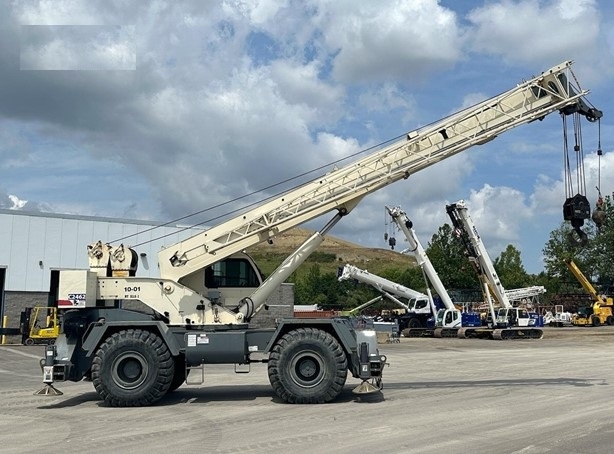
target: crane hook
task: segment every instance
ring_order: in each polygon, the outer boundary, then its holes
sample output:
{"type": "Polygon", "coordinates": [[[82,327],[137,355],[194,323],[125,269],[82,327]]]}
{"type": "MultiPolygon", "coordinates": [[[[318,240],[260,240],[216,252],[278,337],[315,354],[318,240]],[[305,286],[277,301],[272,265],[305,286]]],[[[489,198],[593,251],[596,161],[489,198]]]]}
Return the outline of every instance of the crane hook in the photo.
{"type": "Polygon", "coordinates": [[[586,233],[581,229],[581,225],[574,225],[574,222],[572,221],[573,230],[569,232],[568,239],[571,244],[578,247],[585,247],[588,243],[588,237],[586,233]],[[573,235],[575,231],[576,235],[573,235]]]}

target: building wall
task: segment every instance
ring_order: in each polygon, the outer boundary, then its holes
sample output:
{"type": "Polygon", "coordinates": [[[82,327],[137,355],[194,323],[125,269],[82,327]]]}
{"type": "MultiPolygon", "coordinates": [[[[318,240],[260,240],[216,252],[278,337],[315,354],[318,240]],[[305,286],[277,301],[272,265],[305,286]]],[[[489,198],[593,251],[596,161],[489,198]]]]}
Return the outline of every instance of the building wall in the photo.
{"type": "MultiPolygon", "coordinates": [[[[4,315],[6,316],[7,324],[6,328],[18,328],[20,324],[21,313],[26,307],[43,306],[47,306],[49,299],[49,292],[24,292],[10,291],[4,293],[4,315]]],[[[5,343],[12,344],[22,343],[22,335],[14,336],[7,336],[5,338],[5,343]]]]}
{"type": "Polygon", "coordinates": [[[136,244],[135,249],[139,256],[138,277],[159,277],[157,262],[157,253],[164,247],[183,240],[202,231],[202,228],[188,228],[181,226],[166,226],[160,227],[155,223],[128,220],[33,213],[1,209],[0,214],[0,267],[6,267],[5,291],[49,291],[51,270],[72,269],[88,269],[87,245],[98,241],[131,247],[136,244]]]}
{"type": "Polygon", "coordinates": [[[277,319],[293,317],[294,307],[294,284],[288,283],[283,283],[278,289],[267,301],[268,310],[264,308],[253,317],[250,323],[250,327],[259,328],[271,328],[275,326],[275,322],[277,319]]]}

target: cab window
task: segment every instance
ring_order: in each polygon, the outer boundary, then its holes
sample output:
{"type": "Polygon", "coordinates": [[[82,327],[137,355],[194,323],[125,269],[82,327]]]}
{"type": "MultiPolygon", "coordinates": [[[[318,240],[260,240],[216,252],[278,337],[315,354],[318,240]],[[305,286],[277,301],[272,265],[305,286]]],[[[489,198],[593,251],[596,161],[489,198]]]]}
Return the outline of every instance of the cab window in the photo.
{"type": "Polygon", "coordinates": [[[418,300],[415,305],[416,309],[422,309],[426,307],[427,307],[428,301],[422,300],[418,300]]]}
{"type": "Polygon", "coordinates": [[[248,260],[240,258],[230,258],[214,264],[206,268],[205,273],[205,286],[208,288],[233,287],[258,287],[260,284],[257,274],[248,260]]]}

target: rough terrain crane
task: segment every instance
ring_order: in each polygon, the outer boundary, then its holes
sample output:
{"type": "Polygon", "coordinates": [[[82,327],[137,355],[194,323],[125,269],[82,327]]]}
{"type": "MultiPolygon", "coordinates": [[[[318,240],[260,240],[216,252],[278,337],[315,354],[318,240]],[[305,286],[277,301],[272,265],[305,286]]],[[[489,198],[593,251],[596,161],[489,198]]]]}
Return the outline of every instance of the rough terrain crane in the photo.
{"type": "MultiPolygon", "coordinates": [[[[511,303],[478,232],[478,231],[470,216],[465,202],[461,200],[455,203],[446,206],[446,210],[452,222],[455,233],[463,243],[467,256],[477,273],[484,290],[484,295],[490,307],[493,331],[493,338],[498,339],[525,338],[533,338],[542,339],[543,331],[538,327],[542,324],[539,316],[522,307],[514,307],[511,303]],[[492,297],[499,303],[499,308],[495,315],[492,303],[492,297]]],[[[526,294],[531,294],[533,290],[529,290],[526,294]]]]}
{"type": "Polygon", "coordinates": [[[249,364],[258,361],[266,362],[271,386],[282,400],[294,403],[314,403],[332,401],[342,392],[348,373],[361,381],[358,392],[380,389],[385,357],[379,354],[374,331],[356,330],[348,318],[318,319],[283,319],[272,329],[252,329],[248,324],[254,314],[265,307],[268,298],[323,240],[327,232],[359,203],[363,197],[471,147],[488,142],[506,131],[556,112],[566,115],[581,114],[593,122],[601,116],[601,112],[589,106],[583,98],[589,91],[580,89],[571,70],[571,62],[564,62],[503,93],[408,134],[402,139],[384,146],[357,160],[239,214],[186,240],[169,246],[158,253],[159,278],[136,277],[138,254],[129,248],[100,242],[87,246],[90,270],[61,270],[57,306],[64,309],[60,336],[54,346],[48,346],[42,361],[44,387],[39,394],[54,394],[56,381],[91,379],[98,394],[109,404],[115,406],[136,406],[154,403],[181,384],[190,370],[204,370],[204,364],[249,364]],[[262,281],[255,265],[242,250],[332,211],[332,219],[285,260],[266,280],[262,281]],[[137,300],[150,308],[154,314],[121,309],[119,301],[137,300]],[[228,289],[221,287],[231,272],[235,273],[228,289]]]}
{"type": "Polygon", "coordinates": [[[394,318],[398,321],[398,329],[400,333],[406,328],[413,328],[426,327],[428,319],[435,316],[439,308],[436,307],[431,296],[417,291],[352,265],[346,264],[339,273],[338,280],[342,281],[350,279],[354,279],[358,281],[369,285],[373,287],[388,299],[400,306],[406,312],[394,318]]]}
{"type": "Polygon", "coordinates": [[[579,308],[577,314],[572,315],[571,320],[571,324],[577,326],[598,326],[603,324],[614,325],[614,300],[610,297],[604,295],[600,295],[573,260],[569,259],[564,260],[567,267],[582,286],[592,298],[594,302],[592,306],[579,308]]]}

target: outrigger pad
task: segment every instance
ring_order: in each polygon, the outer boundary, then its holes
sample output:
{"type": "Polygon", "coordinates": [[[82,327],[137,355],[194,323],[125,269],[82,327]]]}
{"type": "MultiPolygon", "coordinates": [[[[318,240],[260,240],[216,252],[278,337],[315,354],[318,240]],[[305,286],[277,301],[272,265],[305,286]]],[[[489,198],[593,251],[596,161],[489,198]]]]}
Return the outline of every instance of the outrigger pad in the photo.
{"type": "Polygon", "coordinates": [[[63,395],[63,392],[60,391],[50,384],[46,384],[42,389],[34,393],[34,395],[54,396],[63,395]]]}
{"type": "Polygon", "coordinates": [[[381,387],[378,387],[366,380],[351,391],[355,394],[363,395],[376,393],[381,391],[381,387]]]}

